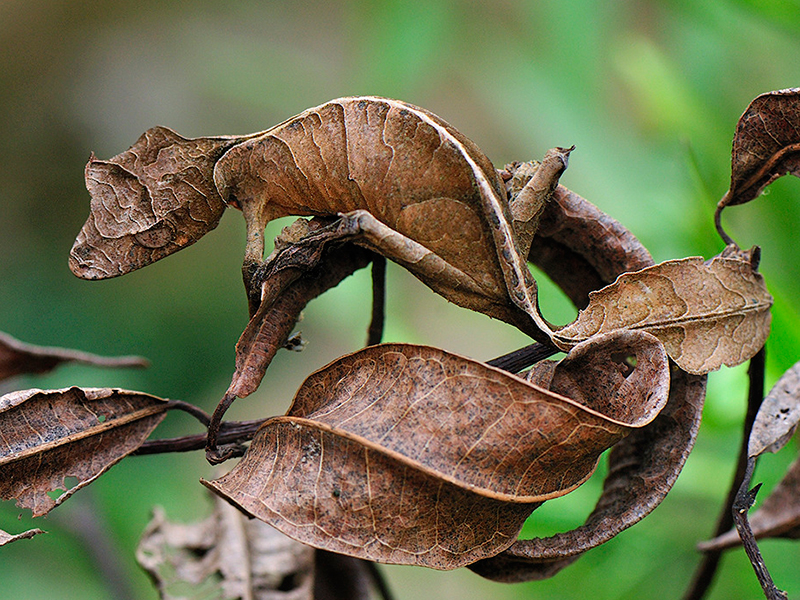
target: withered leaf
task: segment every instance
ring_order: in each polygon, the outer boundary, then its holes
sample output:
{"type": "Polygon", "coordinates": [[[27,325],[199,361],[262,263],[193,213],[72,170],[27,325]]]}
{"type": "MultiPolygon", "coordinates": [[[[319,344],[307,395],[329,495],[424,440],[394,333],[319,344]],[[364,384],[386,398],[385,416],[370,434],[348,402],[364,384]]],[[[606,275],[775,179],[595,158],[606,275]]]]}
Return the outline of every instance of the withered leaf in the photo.
{"type": "Polygon", "coordinates": [[[164,127],[154,127],[143,134],[130,149],[106,161],[91,157],[85,171],[86,186],[91,195],[90,214],[70,251],[69,266],[74,274],[84,279],[101,279],[118,276],[149,264],[195,242],[218,224],[226,206],[213,183],[213,166],[227,148],[244,138],[230,136],[187,139],[164,127]]]}
{"type": "Polygon", "coordinates": [[[726,206],[746,203],[760,195],[764,188],[776,179],[788,173],[800,177],[800,89],[795,88],[775,91],[763,94],[754,99],[740,118],[734,136],[732,152],[732,171],[730,188],[719,203],[719,210],[726,206]]]}
{"type": "MultiPolygon", "coordinates": [[[[779,537],[793,539],[800,539],[800,459],[796,459],[789,468],[785,476],[763,503],[749,518],[749,524],[756,538],[772,538],[779,537]]],[[[702,551],[725,549],[740,545],[741,540],[736,529],[732,529],[724,534],[708,541],[698,544],[698,549],[702,551]]]]}
{"type": "Polygon", "coordinates": [[[137,561],[148,573],[155,583],[162,600],[182,600],[191,592],[191,597],[215,597],[248,600],[313,600],[315,550],[287,537],[263,522],[248,518],[217,496],[212,514],[203,521],[189,524],[181,524],[168,521],[163,510],[157,507],[151,521],[143,534],[136,552],[137,561]]]}
{"type": "Polygon", "coordinates": [[[0,498],[7,500],[16,497],[19,508],[31,508],[34,517],[44,515],[75,492],[95,479],[128,454],[140,446],[165,415],[167,402],[159,398],[135,392],[112,389],[71,387],[67,389],[43,391],[36,389],[13,392],[0,398],[0,498]],[[54,499],[49,493],[65,489],[63,494],[54,499]],[[70,487],[64,480],[75,477],[75,484],[70,487]]]}
{"type": "Polygon", "coordinates": [[[575,529],[548,537],[519,540],[497,556],[477,562],[469,568],[485,578],[510,583],[544,579],[553,576],[576,560],[585,552],[607,542],[651,513],[663,500],[676,480],[691,450],[699,428],[705,392],[706,377],[691,375],[676,369],[672,375],[669,402],[653,422],[642,428],[635,430],[612,448],[609,458],[609,472],[604,483],[603,491],[594,509],[583,524],[575,529]]]}
{"type": "Polygon", "coordinates": [[[62,348],[37,346],[24,343],[5,333],[0,332],[0,380],[24,373],[45,373],[62,363],[73,362],[105,367],[145,367],[148,363],[146,359],[135,356],[106,357],[75,350],[62,348]]]}
{"type": "Polygon", "coordinates": [[[755,419],[748,443],[748,457],[755,458],[766,452],[777,452],[786,444],[793,434],[800,420],[800,361],[785,372],[772,388],[760,407],[755,419]]]}
{"type": "MultiPolygon", "coordinates": [[[[653,422],[622,439],[610,452],[608,472],[601,495],[594,510],[580,527],[551,537],[517,541],[497,556],[474,563],[468,567],[483,577],[498,581],[513,582],[543,579],[554,575],[577,559],[583,553],[608,541],[649,514],[660,504],[675,482],[692,448],[699,429],[705,392],[706,376],[694,376],[676,368],[672,372],[669,402],[653,422]]],[[[639,270],[653,264],[650,254],[627,229],[577,194],[560,185],[543,214],[530,258],[561,287],[579,308],[587,305],[590,292],[613,281],[622,273],[639,270]]]]}
{"type": "Polygon", "coordinates": [[[565,343],[576,343],[599,333],[622,329],[634,329],[648,331],[660,339],[665,346],[670,357],[685,371],[695,374],[703,374],[721,367],[738,365],[753,356],[762,346],[769,332],[772,298],[767,291],[762,276],[753,269],[750,262],[728,258],[715,257],[709,263],[698,257],[667,261],[632,273],[624,273],[612,284],[589,295],[589,304],[573,323],[557,331],[555,335],[565,343]]]}
{"type": "Polygon", "coordinates": [[[669,383],[666,355],[656,338],[641,332],[619,332],[578,345],[555,369],[549,391],[487,365],[433,348],[395,344],[374,346],[342,358],[310,376],[300,388],[286,417],[271,418],[257,433],[244,459],[227,475],[205,484],[228,500],[294,538],[320,548],[377,561],[452,569],[498,553],[514,541],[525,519],[541,501],[567,493],[589,478],[601,453],[625,435],[651,421],[666,402],[669,383]]]}
{"type": "Polygon", "coordinates": [[[22,539],[29,539],[38,534],[45,533],[43,530],[37,528],[28,530],[20,534],[10,534],[0,529],[0,547],[22,539]]]}

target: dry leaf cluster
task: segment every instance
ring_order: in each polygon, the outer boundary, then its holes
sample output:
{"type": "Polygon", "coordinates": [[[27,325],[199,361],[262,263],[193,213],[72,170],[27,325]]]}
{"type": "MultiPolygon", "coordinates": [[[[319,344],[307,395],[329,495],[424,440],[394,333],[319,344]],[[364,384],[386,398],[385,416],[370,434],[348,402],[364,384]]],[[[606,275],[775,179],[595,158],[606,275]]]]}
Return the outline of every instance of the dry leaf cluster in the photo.
{"type": "MultiPolygon", "coordinates": [[[[759,248],[742,251],[721,227],[722,209],[752,200],[777,176],[800,173],[800,90],[785,90],[759,96],[741,118],[734,138],[731,185],[718,207],[715,222],[727,248],[709,261],[695,256],[655,264],[646,249],[619,223],[558,182],[573,148],[553,148],[540,162],[512,163],[498,170],[474,143],[429,111],[399,101],[373,97],[342,98],[308,110],[268,130],[250,135],[189,139],[160,126],[145,132],[130,149],[106,161],[91,157],[85,171],[91,212],[69,255],[70,269],[85,280],[128,274],[193,243],[216,226],[227,206],[243,212],[248,235],[242,270],[251,318],[236,347],[236,366],[229,389],[211,417],[193,406],[117,389],[26,390],[0,397],[0,495],[41,516],[129,454],[205,448],[210,463],[245,455],[229,472],[203,484],[256,521],[250,523],[221,503],[205,523],[175,526],[158,513],[143,539],[138,555],[165,599],[175,581],[213,587],[237,598],[368,597],[375,561],[452,569],[464,566],[489,579],[510,582],[547,578],[648,515],[668,493],[692,448],[700,422],[707,372],[757,359],[769,332],[772,300],[758,271],[759,248]],[[306,378],[287,413],[250,424],[223,421],[228,406],[257,390],[277,350],[302,344],[291,332],[306,304],[357,270],[372,264],[375,284],[368,346],[335,361],[306,378]],[[380,343],[383,311],[382,270],[385,258],[400,264],[446,300],[517,327],[536,343],[486,364],[439,348],[380,343]],[[601,455],[609,449],[609,473],[594,511],[578,529],[544,538],[517,539],[523,524],[541,503],[574,490],[591,475],[601,455]],[[541,313],[529,262],[538,266],[581,309],[576,321],[557,330],[541,313]],[[191,411],[207,429],[207,436],[145,441],[170,409],[191,411]],[[287,215],[306,217],[285,229],[266,258],[264,228],[269,221],[287,215]],[[346,574],[350,597],[335,591],[332,565],[346,574]],[[277,536],[262,521],[308,546],[277,536]]],[[[752,496],[748,482],[757,456],[784,446],[800,419],[797,373],[793,368],[771,391],[754,422],[739,508],[752,496]]],[[[103,359],[79,352],[29,346],[0,336],[0,378],[50,369],[66,360],[138,366],[140,358],[103,359]]],[[[796,464],[752,518],[755,536],[800,536],[800,470],[796,464]]],[[[756,542],[746,546],[768,597],[783,597],[759,570],[756,542]]],[[[727,533],[701,547],[710,554],[735,544],[739,537],[727,533]]],[[[39,533],[36,529],[15,536],[0,531],[0,546],[39,533]]],[[[746,538],[748,504],[736,524],[746,538]]]]}

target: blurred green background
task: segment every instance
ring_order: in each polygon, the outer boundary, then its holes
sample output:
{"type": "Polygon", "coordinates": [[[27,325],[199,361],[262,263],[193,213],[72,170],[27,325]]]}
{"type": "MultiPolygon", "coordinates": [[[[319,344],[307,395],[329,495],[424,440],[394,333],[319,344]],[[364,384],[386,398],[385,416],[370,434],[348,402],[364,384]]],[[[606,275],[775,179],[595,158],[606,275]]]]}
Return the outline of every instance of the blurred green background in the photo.
{"type": "MultiPolygon", "coordinates": [[[[191,248],[123,278],[99,282],[78,281],[67,269],[67,253],[89,210],[82,170],[91,150],[104,159],[129,147],[145,129],[160,123],[189,136],[261,131],[306,108],[339,96],[369,94],[400,98],[435,112],[476,142],[496,164],[540,157],[548,147],[576,145],[564,183],[625,224],[651,251],[657,261],[697,254],[709,257],[723,248],[711,224],[714,206],[729,184],[730,138],[739,115],[758,93],[800,85],[800,2],[796,0],[537,1],[315,2],[215,2],[2,0],[0,14],[0,329],[31,343],[66,346],[108,354],[143,354],[153,363],[144,371],[105,371],[69,366],[47,376],[16,379],[7,387],[117,386],[185,400],[212,410],[230,381],[235,341],[248,320],[239,270],[245,232],[240,214],[230,210],[218,228],[191,248]]],[[[650,517],[548,581],[510,586],[487,582],[465,570],[446,573],[403,567],[385,569],[398,598],[679,598],[699,558],[693,546],[710,533],[732,472],[744,407],[746,367],[712,373],[700,441],[670,496],[650,517]]],[[[205,517],[209,500],[197,480],[212,473],[200,454],[128,458],[37,525],[50,533],[0,550],[1,598],[155,598],[155,592],[132,558],[135,546],[155,503],[180,522],[205,517]],[[126,587],[104,577],[80,534],[88,514],[95,527],[105,528],[126,587]]],[[[763,246],[762,270],[776,300],[768,350],[769,384],[800,357],[800,257],[796,250],[796,224],[800,215],[800,181],[780,180],[764,199],[725,211],[725,225],[742,246],[763,246]]],[[[284,412],[303,376],[364,343],[370,279],[363,271],[309,306],[300,327],[309,344],[305,353],[278,355],[259,392],[235,405],[228,415],[240,420],[284,412]]],[[[450,306],[399,269],[390,267],[387,340],[432,344],[484,360],[528,343],[507,326],[450,306]]],[[[539,536],[580,524],[600,491],[597,476],[578,491],[535,512],[524,533],[539,536]]],[[[758,597],[761,592],[743,552],[727,554],[710,599],[758,597]]],[[[778,584],[800,598],[800,546],[783,541],[766,541],[761,548],[778,584]]],[[[755,477],[770,490],[797,450],[794,445],[762,462],[755,477]]],[[[546,318],[567,323],[575,313],[546,281],[541,298],[546,318]]],[[[0,504],[0,529],[18,533],[32,524],[8,501],[0,504]]],[[[199,432],[192,419],[172,414],[156,433],[167,436],[199,432]]]]}

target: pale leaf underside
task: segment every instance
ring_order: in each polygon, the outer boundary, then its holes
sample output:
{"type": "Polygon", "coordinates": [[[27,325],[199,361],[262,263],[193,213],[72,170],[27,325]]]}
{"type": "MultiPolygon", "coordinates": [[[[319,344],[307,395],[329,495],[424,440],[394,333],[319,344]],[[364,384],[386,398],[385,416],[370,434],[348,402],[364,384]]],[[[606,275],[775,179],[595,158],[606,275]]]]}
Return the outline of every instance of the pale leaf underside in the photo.
{"type": "Polygon", "coordinates": [[[642,270],[621,275],[616,282],[589,295],[589,305],[581,311],[576,321],[557,331],[555,335],[564,342],[574,343],[600,333],[621,329],[634,329],[647,331],[661,340],[671,358],[685,371],[695,374],[703,374],[725,365],[734,366],[752,357],[763,345],[769,332],[771,297],[767,292],[761,275],[753,271],[750,263],[741,260],[717,257],[706,263],[699,256],[664,262],[642,270]]]}

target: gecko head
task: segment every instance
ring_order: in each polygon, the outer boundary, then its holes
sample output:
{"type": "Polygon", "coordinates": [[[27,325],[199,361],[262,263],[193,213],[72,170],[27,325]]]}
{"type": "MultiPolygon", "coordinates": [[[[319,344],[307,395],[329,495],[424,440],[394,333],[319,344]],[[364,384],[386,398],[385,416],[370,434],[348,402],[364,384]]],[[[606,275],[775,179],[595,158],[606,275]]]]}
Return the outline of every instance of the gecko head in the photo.
{"type": "Polygon", "coordinates": [[[164,127],[154,127],[144,133],[130,149],[108,160],[99,160],[92,154],[85,170],[86,185],[91,197],[89,217],[78,235],[70,253],[69,264],[74,274],[85,279],[102,279],[121,275],[152,263],[195,242],[218,224],[226,207],[213,182],[213,166],[227,148],[236,143],[236,138],[228,137],[187,139],[164,127]]]}

